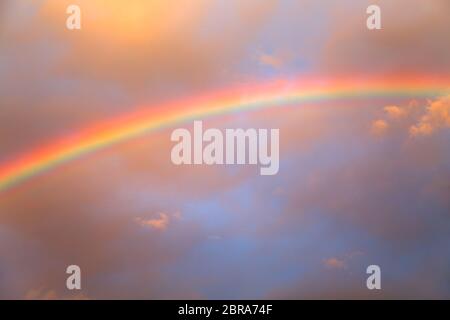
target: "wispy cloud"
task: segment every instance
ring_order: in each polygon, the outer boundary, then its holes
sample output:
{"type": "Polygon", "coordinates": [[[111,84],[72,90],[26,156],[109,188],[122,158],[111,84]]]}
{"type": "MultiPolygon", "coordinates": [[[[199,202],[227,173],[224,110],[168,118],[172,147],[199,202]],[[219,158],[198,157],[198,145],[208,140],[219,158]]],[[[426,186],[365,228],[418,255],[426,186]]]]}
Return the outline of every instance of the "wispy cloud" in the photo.
{"type": "Polygon", "coordinates": [[[327,267],[333,269],[344,269],[346,266],[344,260],[339,259],[335,257],[331,257],[324,260],[323,259],[323,264],[327,267]]]}
{"type": "Polygon", "coordinates": [[[168,215],[165,213],[157,213],[158,217],[149,219],[137,218],[135,218],[135,221],[139,224],[144,227],[148,227],[160,230],[164,230],[168,227],[170,219],[168,215]]]}

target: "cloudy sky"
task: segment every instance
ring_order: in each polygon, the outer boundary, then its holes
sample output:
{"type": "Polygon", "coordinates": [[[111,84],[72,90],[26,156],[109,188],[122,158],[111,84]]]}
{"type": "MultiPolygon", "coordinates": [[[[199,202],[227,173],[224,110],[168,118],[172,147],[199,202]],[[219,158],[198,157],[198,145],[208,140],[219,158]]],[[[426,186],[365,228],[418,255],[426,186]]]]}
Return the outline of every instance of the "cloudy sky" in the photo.
{"type": "MultiPolygon", "coordinates": [[[[430,96],[386,97],[328,100],[228,114],[204,119],[204,126],[219,128],[280,128],[280,170],[275,176],[261,176],[255,166],[176,166],[170,161],[172,127],[153,131],[69,161],[0,192],[0,299],[137,298],[141,299],[246,298],[450,298],[450,91],[430,96]],[[82,291],[69,291],[66,287],[66,266],[78,264],[82,271],[82,291]],[[366,267],[374,263],[382,267],[382,291],[366,289],[366,267]]],[[[450,2],[446,0],[173,0],[1,0],[0,5],[0,170],[19,157],[98,123],[126,115],[141,108],[198,97],[211,92],[280,80],[317,78],[366,77],[388,78],[407,74],[444,79],[450,89],[450,2]],[[377,3],[382,9],[382,29],[371,31],[366,28],[366,7],[377,3]],[[66,7],[72,3],[81,6],[82,30],[66,29],[66,7]]],[[[181,125],[191,129],[192,121],[181,125]]]]}

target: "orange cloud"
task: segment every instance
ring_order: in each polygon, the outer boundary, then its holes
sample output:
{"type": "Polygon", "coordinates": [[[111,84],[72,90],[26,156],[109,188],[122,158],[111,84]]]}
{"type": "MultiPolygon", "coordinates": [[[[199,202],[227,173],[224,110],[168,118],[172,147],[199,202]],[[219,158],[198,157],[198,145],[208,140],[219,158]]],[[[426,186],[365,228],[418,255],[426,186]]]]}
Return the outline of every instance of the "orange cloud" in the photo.
{"type": "Polygon", "coordinates": [[[168,227],[169,221],[170,220],[168,215],[164,213],[159,213],[159,218],[149,219],[136,218],[135,221],[140,224],[140,225],[145,227],[149,227],[160,230],[164,230],[168,227]]]}
{"type": "Polygon", "coordinates": [[[60,299],[69,300],[88,300],[89,298],[85,295],[82,293],[78,293],[71,296],[61,296],[57,294],[55,290],[52,289],[48,290],[41,288],[39,289],[31,289],[27,291],[24,297],[25,300],[62,300],[60,299]]]}
{"type": "Polygon", "coordinates": [[[326,259],[323,262],[326,267],[333,269],[344,269],[345,267],[345,263],[344,261],[334,257],[326,259]]]}
{"type": "Polygon", "coordinates": [[[372,133],[378,136],[383,135],[386,131],[389,125],[388,124],[385,120],[379,119],[380,120],[375,120],[372,124],[372,133]]]}
{"type": "Polygon", "coordinates": [[[380,119],[373,121],[371,128],[373,134],[379,136],[385,134],[387,129],[391,127],[393,128],[391,130],[409,131],[410,136],[425,136],[430,135],[439,129],[450,127],[450,94],[427,102],[429,103],[425,106],[420,104],[415,100],[410,101],[407,105],[402,106],[392,105],[388,105],[383,108],[384,116],[380,119]]]}
{"type": "Polygon", "coordinates": [[[396,119],[399,118],[403,117],[407,114],[406,110],[400,107],[393,105],[389,105],[384,108],[384,110],[390,118],[396,119]]]}
{"type": "Polygon", "coordinates": [[[413,136],[426,135],[430,135],[435,131],[441,128],[446,128],[450,127],[450,95],[443,97],[438,99],[434,101],[429,102],[426,112],[426,114],[422,116],[418,123],[410,127],[409,133],[413,136]]]}
{"type": "Polygon", "coordinates": [[[53,300],[57,299],[57,296],[55,291],[53,290],[35,289],[31,289],[26,293],[24,298],[27,300],[53,300]]]}

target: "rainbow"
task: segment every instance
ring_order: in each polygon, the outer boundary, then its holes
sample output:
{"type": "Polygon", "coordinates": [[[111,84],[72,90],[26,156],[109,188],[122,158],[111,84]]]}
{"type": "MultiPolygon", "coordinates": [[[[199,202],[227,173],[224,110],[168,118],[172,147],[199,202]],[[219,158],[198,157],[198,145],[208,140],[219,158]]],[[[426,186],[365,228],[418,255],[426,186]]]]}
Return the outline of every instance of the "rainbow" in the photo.
{"type": "Polygon", "coordinates": [[[82,129],[68,136],[62,137],[47,144],[25,153],[7,162],[0,165],[0,193],[30,178],[43,173],[62,164],[104,148],[142,135],[161,128],[168,127],[194,119],[198,119],[235,112],[328,100],[355,98],[429,98],[450,93],[450,79],[426,77],[401,76],[387,79],[342,78],[331,80],[318,79],[296,80],[279,80],[259,85],[244,85],[231,90],[211,94],[198,98],[162,104],[158,106],[139,107],[132,112],[117,118],[109,120],[87,128],[82,129]]]}

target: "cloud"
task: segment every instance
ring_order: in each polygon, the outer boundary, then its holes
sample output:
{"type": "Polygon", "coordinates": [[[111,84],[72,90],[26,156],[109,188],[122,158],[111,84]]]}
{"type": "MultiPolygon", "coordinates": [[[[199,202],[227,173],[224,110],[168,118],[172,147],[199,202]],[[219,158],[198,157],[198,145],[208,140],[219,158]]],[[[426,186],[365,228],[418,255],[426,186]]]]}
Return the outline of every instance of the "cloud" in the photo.
{"type": "Polygon", "coordinates": [[[395,119],[401,118],[405,116],[406,114],[406,110],[394,105],[390,105],[385,107],[384,110],[390,118],[395,119]]]}
{"type": "Polygon", "coordinates": [[[57,298],[57,294],[54,290],[36,289],[30,289],[25,295],[25,300],[54,300],[57,298]]]}
{"type": "Polygon", "coordinates": [[[168,226],[170,221],[169,216],[165,213],[158,213],[158,218],[148,219],[139,218],[135,218],[135,221],[142,226],[149,227],[159,230],[165,230],[168,226]]]}
{"type": "Polygon", "coordinates": [[[51,34],[55,41],[64,43],[74,49],[62,55],[55,66],[55,72],[59,74],[71,74],[79,78],[87,78],[93,80],[113,82],[135,95],[147,92],[148,88],[152,88],[152,97],[174,95],[172,83],[178,82],[180,91],[193,90],[198,91],[223,82],[224,68],[230,72],[236,69],[240,59],[245,53],[246,44],[258,33],[260,28],[271,15],[276,1],[272,0],[266,1],[262,4],[255,0],[251,0],[244,2],[233,0],[221,6],[204,0],[181,0],[175,6],[163,0],[145,2],[133,0],[125,6],[118,0],[110,1],[106,4],[102,0],[78,1],[83,13],[83,28],[76,36],[58,27],[64,23],[65,16],[60,14],[71,0],[62,1],[48,1],[40,11],[39,23],[58,31],[51,34]],[[216,23],[225,15],[231,20],[227,23],[216,23]]]}
{"type": "Polygon", "coordinates": [[[366,8],[370,4],[366,1],[341,1],[339,5],[329,17],[330,25],[335,27],[330,28],[330,32],[324,40],[323,58],[319,66],[324,72],[343,73],[367,72],[384,74],[425,72],[446,75],[450,69],[450,62],[448,58],[450,51],[449,41],[444,41],[448,36],[450,24],[447,14],[450,8],[448,0],[432,0],[425,2],[418,0],[380,0],[376,2],[381,9],[382,30],[371,31],[366,28],[366,8]]]}
{"type": "MultiPolygon", "coordinates": [[[[0,195],[0,220],[2,225],[0,250],[2,254],[1,275],[6,274],[1,286],[0,298],[22,298],[30,288],[44,288],[28,292],[28,297],[65,299],[66,267],[75,263],[82,268],[83,294],[93,298],[122,298],[181,297],[193,295],[193,289],[178,287],[178,293],[170,288],[171,284],[164,270],[181,257],[184,252],[207,234],[197,228],[195,221],[183,221],[182,225],[173,222],[181,219],[176,208],[183,198],[177,196],[175,192],[164,193],[161,189],[148,189],[158,178],[143,177],[142,173],[153,175],[151,162],[143,169],[135,164],[124,162],[120,164],[121,173],[114,169],[119,164],[116,152],[111,150],[102,156],[74,162],[64,169],[54,171],[58,178],[52,179],[53,174],[47,175],[38,183],[40,188],[34,189],[33,183],[0,195]],[[176,212],[172,215],[163,214],[140,221],[147,228],[164,228],[167,238],[161,239],[163,233],[146,231],[130,217],[140,216],[144,212],[176,212]],[[122,291],[116,289],[125,277],[127,282],[122,291]],[[170,193],[174,199],[168,205],[166,198],[170,193]],[[133,170],[141,175],[130,180],[133,170]],[[90,182],[88,176],[97,177],[90,182]],[[52,290],[57,296],[49,295],[52,290]],[[124,183],[124,179],[131,183],[124,183]]],[[[150,150],[147,144],[144,155],[150,150]]],[[[166,136],[158,138],[164,141],[166,136]]]]}
{"type": "Polygon", "coordinates": [[[7,158],[92,124],[124,114],[143,106],[149,106],[182,98],[196,96],[240,82],[240,61],[247,55],[248,44],[254,41],[261,29],[273,14],[275,0],[263,1],[251,0],[244,2],[233,0],[221,5],[206,0],[180,0],[175,7],[165,0],[146,1],[132,0],[125,5],[119,0],[52,0],[48,1],[0,1],[4,5],[1,9],[0,44],[0,95],[2,99],[0,126],[0,162],[7,158]],[[78,4],[82,12],[82,29],[78,31],[66,30],[66,7],[71,4],[78,4]],[[227,23],[222,21],[226,15],[227,23]],[[19,130],[23,126],[28,130],[19,130]]]}
{"type": "Polygon", "coordinates": [[[82,293],[75,293],[71,294],[59,295],[55,290],[51,289],[39,288],[41,289],[31,289],[26,292],[24,298],[26,300],[88,300],[89,298],[85,295],[82,293]]]}
{"type": "Polygon", "coordinates": [[[328,268],[331,269],[346,269],[348,268],[348,264],[352,263],[353,259],[361,257],[363,254],[363,252],[358,250],[357,251],[353,251],[349,253],[342,256],[342,258],[335,257],[331,257],[323,260],[323,265],[328,268]]]}
{"type": "MultiPolygon", "coordinates": [[[[251,167],[174,167],[170,161],[170,131],[162,130],[74,161],[41,175],[0,196],[0,297],[64,298],[66,265],[77,263],[83,270],[83,295],[94,298],[120,298],[261,297],[279,285],[281,293],[291,297],[375,297],[363,288],[366,264],[382,260],[387,281],[386,296],[408,297],[427,296],[449,297],[449,292],[441,283],[448,283],[449,173],[448,142],[434,134],[447,125],[448,109],[439,103],[426,111],[418,101],[415,108],[403,101],[357,101],[341,103],[334,101],[223,116],[219,119],[208,119],[208,125],[219,127],[275,127],[281,129],[281,173],[271,178],[259,177],[251,167]],[[325,256],[333,267],[344,263],[350,278],[333,279],[323,270],[325,256]],[[420,132],[421,125],[433,128],[425,142],[407,136],[412,125],[420,132]],[[356,248],[365,251],[364,262],[347,259],[344,253],[356,248]],[[383,139],[373,139],[368,127],[385,134],[383,139]],[[168,213],[183,211],[183,217],[168,213]],[[148,232],[147,227],[165,232],[148,232]],[[148,217],[141,213],[159,213],[148,217]]],[[[137,105],[147,105],[187,95],[193,96],[246,79],[255,80],[255,50],[264,47],[259,61],[271,68],[286,66],[282,52],[294,52],[299,70],[366,73],[405,70],[444,73],[448,70],[447,11],[448,1],[383,1],[384,31],[368,34],[365,28],[365,6],[353,1],[332,2],[302,1],[286,5],[281,1],[224,1],[184,1],[175,8],[167,1],[129,1],[125,7],[122,1],[80,0],[83,17],[81,32],[69,33],[65,28],[65,6],[76,1],[52,0],[40,7],[30,4],[27,10],[12,10],[18,1],[9,1],[0,20],[0,94],[2,98],[0,136],[1,157],[7,157],[53,138],[73,133],[76,129],[132,110],[137,105]],[[322,13],[328,19],[319,19],[310,12],[322,13]]]]}
{"type": "MultiPolygon", "coordinates": [[[[405,113],[402,117],[393,119],[384,107],[364,106],[332,109],[318,108],[317,114],[325,113],[314,121],[328,127],[330,135],[323,133],[309,136],[317,145],[306,150],[302,149],[295,154],[294,159],[285,160],[293,165],[286,169],[290,177],[284,177],[283,213],[279,214],[280,219],[271,226],[271,234],[295,232],[309,234],[302,240],[314,242],[310,246],[323,254],[318,259],[321,266],[338,267],[346,266],[345,278],[341,279],[316,271],[313,262],[298,263],[298,268],[306,268],[292,288],[281,287],[268,296],[280,298],[394,298],[449,297],[450,288],[441,286],[442,280],[447,282],[450,276],[448,259],[441,256],[449,237],[445,230],[450,226],[449,207],[450,192],[449,184],[444,182],[449,176],[448,132],[427,136],[427,140],[411,139],[408,133],[409,128],[421,118],[428,108],[421,100],[411,102],[405,101],[394,104],[405,113]],[[365,287],[366,269],[369,264],[380,264],[385,283],[382,293],[369,292],[365,287]],[[383,129],[387,123],[389,130],[383,139],[373,139],[364,124],[372,124],[374,119],[380,118],[383,129]],[[343,247],[358,255],[358,259],[349,259],[342,251],[343,247]],[[365,252],[363,256],[355,253],[359,251],[365,252]]],[[[289,132],[294,145],[295,139],[305,133],[301,122],[296,131],[283,127],[282,132],[289,132]]],[[[316,255],[305,248],[298,250],[298,255],[313,260],[316,255]]],[[[439,119],[445,118],[439,103],[439,119]]],[[[266,214],[260,212],[259,216],[267,216],[271,212],[268,208],[266,214]]],[[[383,105],[392,106],[392,101],[387,101],[383,105]]],[[[267,195],[261,192],[260,198],[264,200],[267,195]]]]}
{"type": "Polygon", "coordinates": [[[344,261],[334,257],[326,259],[323,262],[326,267],[333,269],[344,269],[346,266],[344,261]]]}
{"type": "Polygon", "coordinates": [[[371,130],[374,135],[380,136],[385,134],[389,128],[395,136],[401,132],[409,133],[409,137],[424,136],[428,136],[439,130],[450,127],[450,96],[439,97],[433,100],[429,100],[425,103],[420,103],[416,100],[411,100],[410,102],[400,106],[394,105],[388,105],[383,108],[383,118],[372,121],[371,130]]]}
{"type": "MultiPolygon", "coordinates": [[[[406,260],[414,260],[422,252],[427,252],[427,258],[437,271],[435,278],[423,280],[429,295],[446,296],[432,285],[445,278],[446,261],[437,253],[445,242],[446,214],[449,205],[446,172],[445,146],[431,135],[426,144],[410,143],[394,130],[381,141],[374,142],[366,126],[380,110],[388,118],[383,108],[373,107],[374,101],[354,104],[335,102],[297,106],[275,111],[265,110],[246,115],[235,115],[221,119],[209,120],[207,124],[263,127],[279,125],[283,134],[282,147],[283,170],[275,177],[264,179],[247,167],[173,167],[170,161],[169,131],[164,130],[76,161],[27,183],[7,196],[0,194],[0,217],[3,226],[14,231],[18,238],[7,238],[0,241],[4,270],[11,282],[1,281],[4,297],[21,296],[29,288],[52,288],[58,295],[64,290],[66,266],[75,262],[82,268],[87,286],[83,286],[83,293],[92,298],[236,297],[263,296],[276,286],[285,284],[279,296],[300,297],[374,297],[357,286],[366,279],[358,272],[371,263],[383,260],[387,276],[398,277],[392,269],[403,268],[412,278],[420,275],[422,264],[391,258],[397,253],[406,260]],[[335,266],[344,261],[346,278],[352,272],[358,276],[336,283],[324,276],[324,256],[336,259],[335,266]],[[356,249],[366,252],[363,262],[347,259],[345,253],[356,249]],[[163,232],[148,232],[143,226],[154,229],[165,226],[163,232]],[[211,241],[210,235],[221,235],[221,241],[211,241]],[[302,291],[306,276],[309,292],[302,291]],[[17,239],[32,239],[33,246],[17,239]],[[421,250],[424,243],[435,250],[421,250]],[[159,213],[145,217],[142,212],[159,213]],[[381,243],[380,247],[370,247],[371,243],[381,243]],[[18,295],[10,288],[20,288],[18,295]],[[31,264],[33,268],[20,269],[31,264]],[[324,286],[325,278],[331,282],[324,286]]],[[[408,282],[394,281],[386,296],[416,297],[422,292],[415,286],[407,293],[408,282]]],[[[410,122],[402,130],[406,133],[410,122]]]]}
{"type": "Polygon", "coordinates": [[[264,66],[269,66],[275,69],[278,69],[284,66],[286,62],[287,58],[288,57],[283,56],[280,54],[277,55],[273,54],[260,53],[258,57],[258,63],[264,66]]]}
{"type": "Polygon", "coordinates": [[[412,126],[409,131],[412,136],[426,135],[430,135],[434,132],[442,128],[450,128],[450,95],[443,97],[436,100],[429,102],[426,109],[426,113],[420,119],[418,123],[412,126]]]}
{"type": "Polygon", "coordinates": [[[387,122],[385,120],[379,119],[380,120],[375,120],[372,124],[372,131],[374,135],[380,136],[386,133],[386,131],[388,128],[389,127],[387,122]]]}
{"type": "Polygon", "coordinates": [[[259,63],[263,65],[266,65],[270,66],[274,68],[278,68],[282,66],[283,64],[282,60],[272,55],[265,54],[261,54],[259,57],[259,63]]]}

